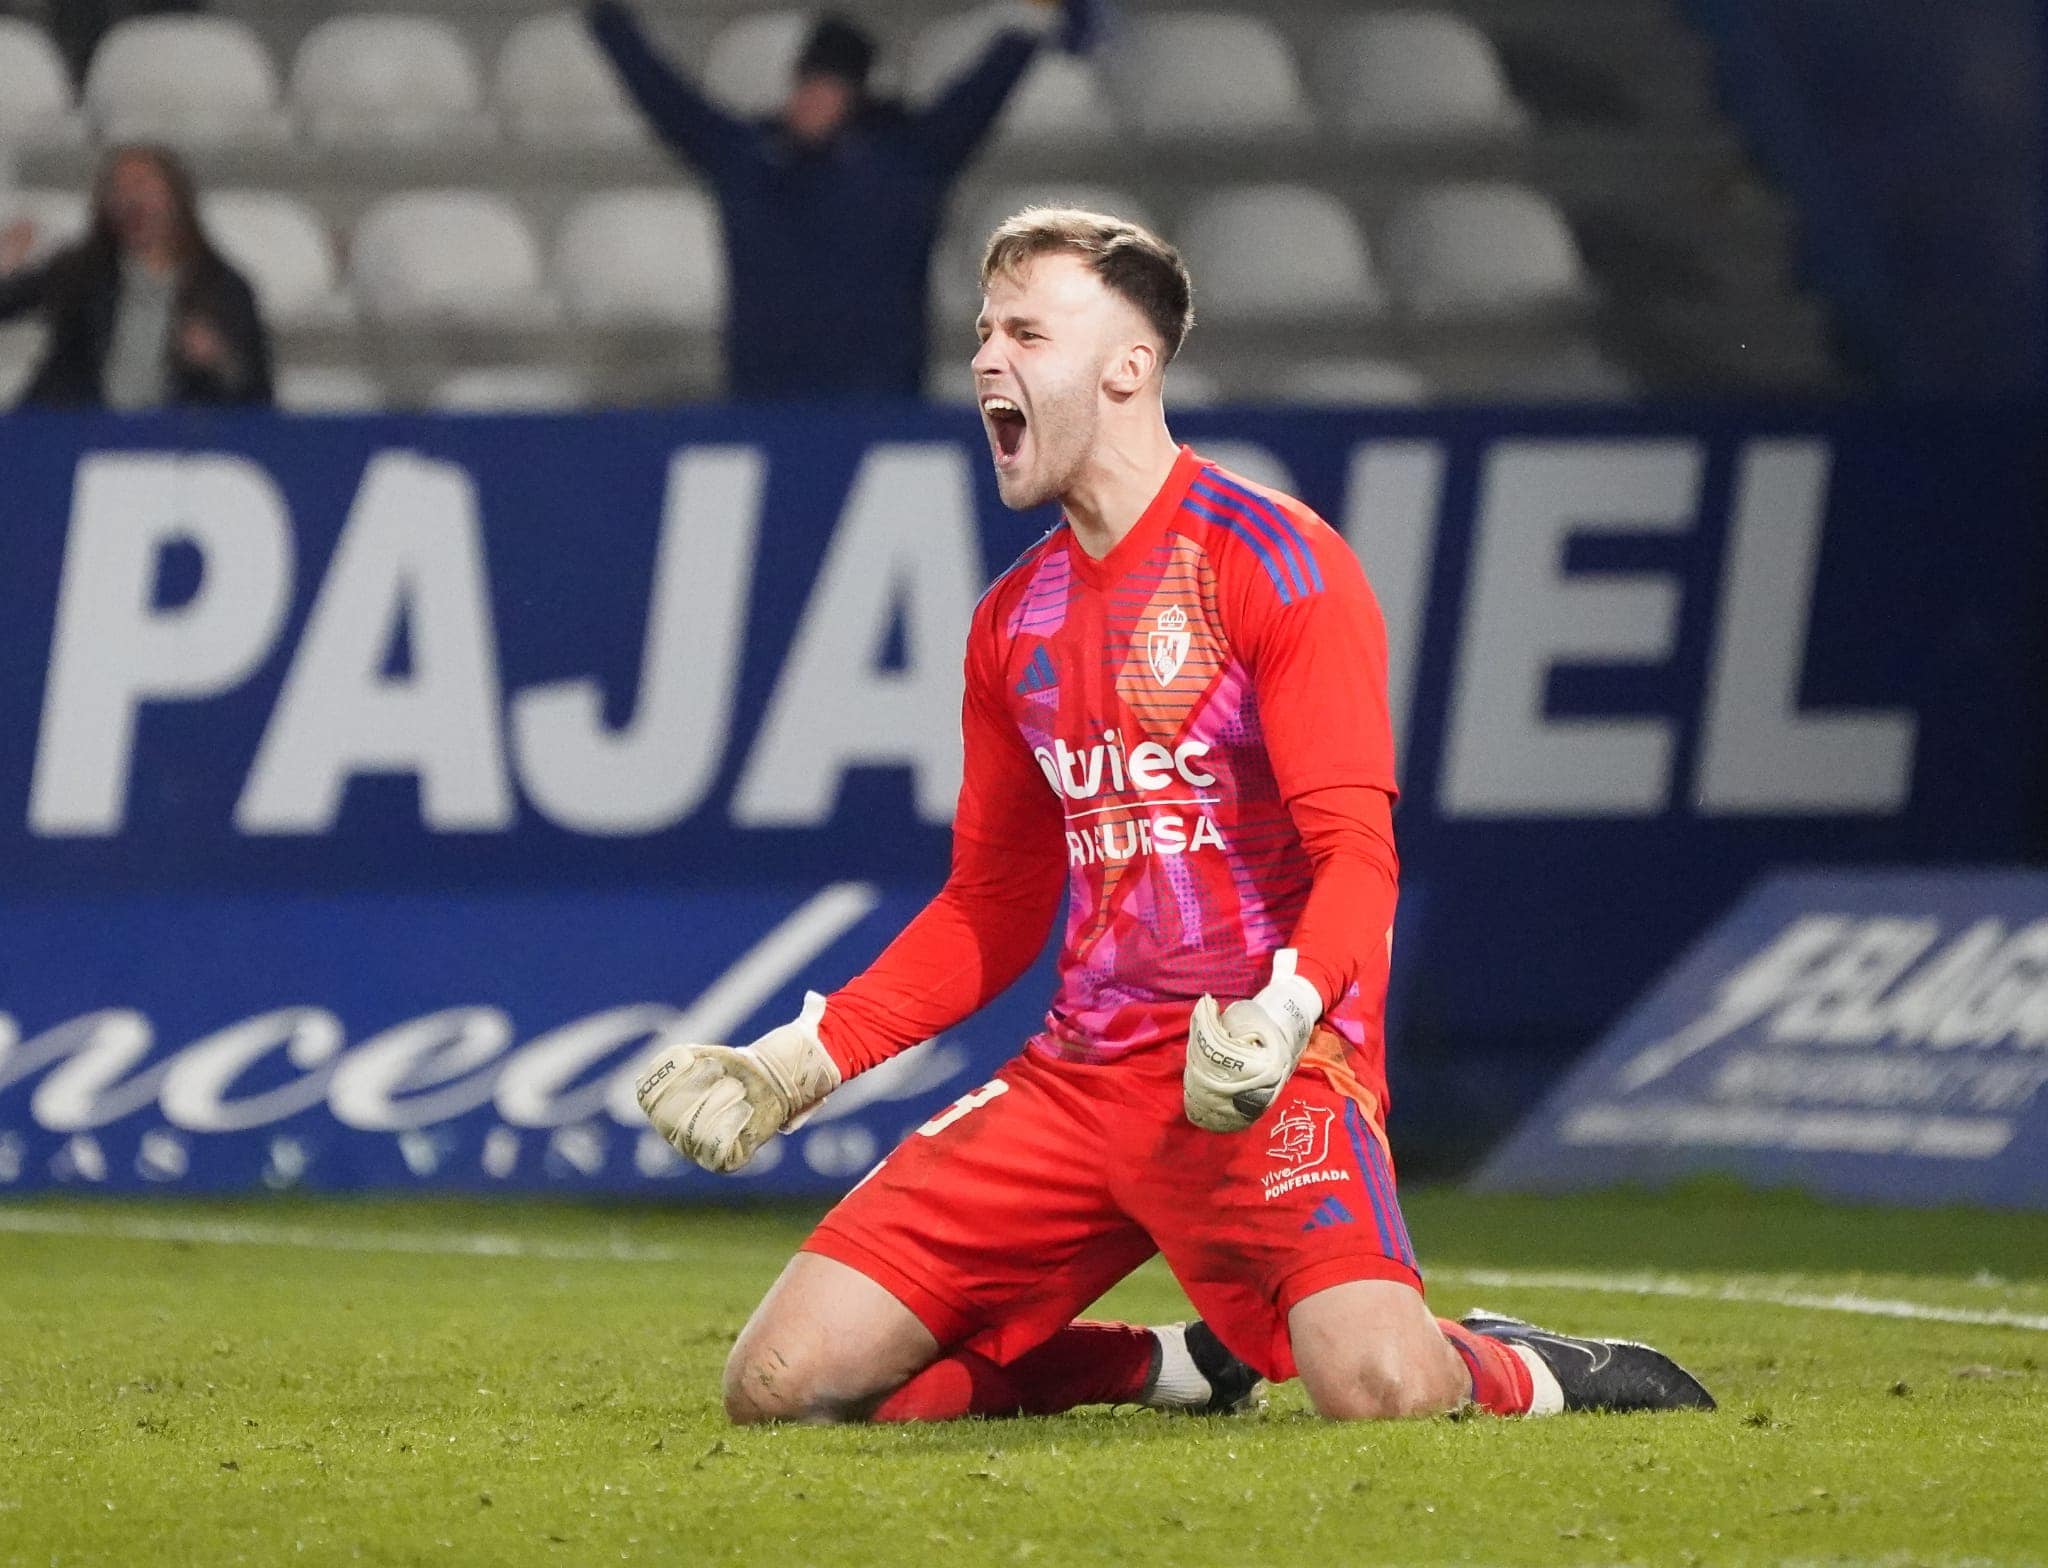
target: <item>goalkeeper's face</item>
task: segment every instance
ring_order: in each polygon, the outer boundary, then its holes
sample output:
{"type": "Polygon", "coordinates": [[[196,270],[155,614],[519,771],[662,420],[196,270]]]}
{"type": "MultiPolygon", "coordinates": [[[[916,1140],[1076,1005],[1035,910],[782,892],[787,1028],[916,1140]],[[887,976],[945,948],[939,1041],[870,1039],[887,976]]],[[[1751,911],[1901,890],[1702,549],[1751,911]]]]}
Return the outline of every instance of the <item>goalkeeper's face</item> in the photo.
{"type": "Polygon", "coordinates": [[[1105,415],[1128,395],[1111,372],[1133,332],[1137,314],[1129,304],[1102,284],[1083,257],[1055,252],[1032,259],[1014,275],[997,275],[989,283],[976,329],[982,343],[972,362],[977,397],[1003,502],[1015,510],[1033,507],[1066,495],[1095,454],[1105,415]]]}

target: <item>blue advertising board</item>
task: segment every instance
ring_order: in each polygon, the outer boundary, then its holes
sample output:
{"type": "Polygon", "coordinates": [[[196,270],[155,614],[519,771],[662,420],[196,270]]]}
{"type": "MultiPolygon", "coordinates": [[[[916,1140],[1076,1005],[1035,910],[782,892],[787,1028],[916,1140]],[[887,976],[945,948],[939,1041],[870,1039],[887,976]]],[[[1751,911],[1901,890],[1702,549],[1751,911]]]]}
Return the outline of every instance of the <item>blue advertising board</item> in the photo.
{"type": "Polygon", "coordinates": [[[735,1179],[711,1178],[675,1155],[641,1117],[631,1093],[638,1063],[663,1043],[743,1037],[748,1021],[795,1017],[808,976],[853,967],[916,911],[916,897],[851,880],[817,887],[744,886],[713,895],[658,893],[179,895],[19,901],[0,905],[0,947],[9,957],[8,1012],[0,1012],[0,1192],[50,1186],[214,1191],[424,1186],[487,1191],[676,1192],[703,1198],[843,1190],[909,1130],[980,1082],[1038,1024],[1045,977],[1033,976],[960,1030],[912,1049],[838,1092],[798,1133],[770,1145],[735,1179]]]}
{"type": "MultiPolygon", "coordinates": [[[[179,962],[148,908],[170,898],[195,929],[242,909],[413,897],[536,927],[477,943],[469,1000],[512,996],[487,968],[491,949],[533,951],[563,921],[616,930],[623,945],[769,929],[747,902],[768,889],[797,903],[847,881],[877,889],[878,909],[800,978],[826,988],[860,965],[943,876],[958,761],[959,650],[978,593],[1054,519],[1000,507],[973,415],[909,407],[858,412],[730,409],[552,418],[17,415],[0,421],[0,914],[0,1009],[12,1026],[15,1081],[32,1045],[87,1012],[183,1006],[179,962]],[[74,991],[37,990],[34,930],[98,908],[104,925],[76,924],[74,991]]],[[[2020,411],[1771,409],[1278,414],[1208,410],[1175,421],[1198,450],[1306,498],[1361,554],[1387,612],[1403,791],[1395,1132],[1488,1125],[1521,1104],[1762,869],[1790,858],[1880,863],[2011,858],[2023,839],[2042,692],[2028,676],[2039,578],[2040,427],[2020,411]]],[[[281,1001],[226,987],[163,1039],[199,1040],[269,1005],[341,1006],[351,1041],[462,996],[379,1006],[374,970],[335,1003],[292,979],[321,947],[313,935],[263,952],[281,1001]]],[[[631,999],[688,1008],[699,983],[685,968],[527,999],[512,1026],[520,1037],[631,999]]],[[[1018,1017],[966,1040],[981,1074],[1028,1032],[1044,983],[1018,1017]]],[[[339,950],[387,954],[367,905],[345,904],[339,950]]],[[[735,1037],[779,1020],[795,991],[727,1023],[735,1037]]]]}
{"type": "Polygon", "coordinates": [[[1879,873],[1834,871],[1777,875],[1751,894],[1626,1016],[1484,1168],[1478,1182],[1485,1189],[1559,1191],[1630,1182],[1662,1183],[1708,1172],[1851,1199],[2048,1207],[2048,872],[1879,873]]]}

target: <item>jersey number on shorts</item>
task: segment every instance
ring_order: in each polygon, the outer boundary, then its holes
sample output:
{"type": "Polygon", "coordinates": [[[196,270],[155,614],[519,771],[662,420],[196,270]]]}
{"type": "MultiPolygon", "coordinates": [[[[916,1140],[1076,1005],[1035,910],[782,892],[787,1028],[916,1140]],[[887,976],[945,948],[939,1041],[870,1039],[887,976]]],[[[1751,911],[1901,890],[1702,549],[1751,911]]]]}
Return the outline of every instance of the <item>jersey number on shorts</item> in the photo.
{"type": "Polygon", "coordinates": [[[1007,1092],[1009,1085],[1006,1080],[996,1079],[961,1097],[918,1128],[917,1134],[928,1137],[935,1136],[974,1110],[1007,1092]]]}

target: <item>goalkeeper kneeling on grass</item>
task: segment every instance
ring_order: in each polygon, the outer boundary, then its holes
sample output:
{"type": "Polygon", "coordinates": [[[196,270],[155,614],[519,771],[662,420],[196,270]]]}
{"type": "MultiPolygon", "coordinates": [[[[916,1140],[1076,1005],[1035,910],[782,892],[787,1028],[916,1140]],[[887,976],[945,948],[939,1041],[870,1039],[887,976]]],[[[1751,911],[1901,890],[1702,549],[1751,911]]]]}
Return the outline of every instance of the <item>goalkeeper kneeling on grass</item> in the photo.
{"type": "Polygon", "coordinates": [[[1062,523],[1024,553],[978,605],[966,650],[963,778],[947,884],[866,972],[747,1047],[680,1046],[655,1057],[637,1085],[641,1106],[675,1148],[711,1171],[732,1171],[859,1071],[966,1018],[1023,973],[1065,900],[1059,987],[1042,1030],[990,1081],[913,1133],[823,1220],[753,1314],[728,1359],[724,1401],[732,1420],[912,1420],[1054,1412],[1098,1401],[1224,1412],[1256,1402],[1260,1380],[1300,1377],[1317,1411],[1337,1419],[1421,1416],[1471,1404],[1501,1415],[1712,1406],[1705,1388],[1669,1358],[1640,1344],[1551,1333],[1492,1313],[1440,1320],[1425,1304],[1386,1141],[1382,1017],[1397,884],[1384,631],[1368,581],[1344,541],[1307,508],[1175,445],[1163,416],[1162,380],[1191,323],[1191,280],[1174,249],[1130,222],[1079,210],[1030,209],[999,226],[987,247],[973,372],[1000,495],[1014,509],[1059,501],[1062,523]],[[1201,1319],[1161,1328],[1074,1319],[1153,1253],[1162,1253],[1201,1319]]]}

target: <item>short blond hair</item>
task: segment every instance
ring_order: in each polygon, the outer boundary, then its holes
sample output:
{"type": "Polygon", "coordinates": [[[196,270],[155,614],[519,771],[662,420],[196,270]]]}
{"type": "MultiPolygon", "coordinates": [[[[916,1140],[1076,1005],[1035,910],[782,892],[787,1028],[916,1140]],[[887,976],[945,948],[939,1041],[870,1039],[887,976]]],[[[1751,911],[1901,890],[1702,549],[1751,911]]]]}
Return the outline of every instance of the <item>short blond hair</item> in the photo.
{"type": "Polygon", "coordinates": [[[1022,210],[999,225],[990,236],[979,271],[984,290],[996,277],[1016,277],[1029,261],[1048,254],[1076,254],[1085,260],[1104,285],[1138,309],[1160,338],[1165,360],[1171,362],[1194,324],[1192,277],[1176,248],[1138,224],[1114,216],[1072,207],[1034,206],[1022,210]]]}

